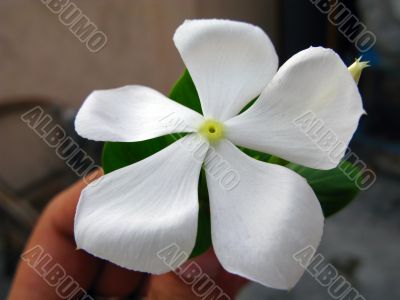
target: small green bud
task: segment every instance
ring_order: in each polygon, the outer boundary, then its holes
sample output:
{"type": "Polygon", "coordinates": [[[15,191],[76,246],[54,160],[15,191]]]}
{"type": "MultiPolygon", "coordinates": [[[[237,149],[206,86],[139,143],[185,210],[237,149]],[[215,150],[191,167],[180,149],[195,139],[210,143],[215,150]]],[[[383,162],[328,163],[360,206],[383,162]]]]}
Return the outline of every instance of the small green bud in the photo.
{"type": "Polygon", "coordinates": [[[370,66],[368,63],[370,62],[368,61],[361,61],[362,57],[359,58],[355,60],[355,61],[348,69],[352,75],[357,84],[358,83],[363,69],[370,66]]]}

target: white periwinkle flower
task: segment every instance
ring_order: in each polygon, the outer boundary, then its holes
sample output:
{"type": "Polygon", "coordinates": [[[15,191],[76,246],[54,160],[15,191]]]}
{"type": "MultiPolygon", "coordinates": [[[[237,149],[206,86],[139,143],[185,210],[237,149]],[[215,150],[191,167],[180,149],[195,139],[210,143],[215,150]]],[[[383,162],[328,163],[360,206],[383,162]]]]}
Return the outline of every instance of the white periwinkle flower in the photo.
{"type": "Polygon", "coordinates": [[[278,69],[278,58],[270,39],[260,28],[246,23],[224,20],[194,20],[184,22],[175,32],[174,41],[198,91],[204,116],[167,98],[149,87],[134,85],[115,89],[95,91],[88,96],[76,118],[76,130],[82,136],[91,140],[129,142],[146,140],[179,131],[189,133],[185,137],[146,159],[103,176],[99,181],[83,190],[75,216],[75,237],[78,247],[116,264],[133,270],[158,274],[171,271],[155,253],[175,243],[186,253],[191,253],[195,244],[198,220],[198,183],[200,170],[210,152],[204,151],[200,160],[181,144],[186,140],[200,137],[240,175],[240,180],[234,188],[226,189],[207,173],[207,181],[210,203],[213,248],[220,262],[226,270],[274,288],[289,289],[295,285],[304,271],[303,267],[293,259],[292,255],[308,246],[318,247],[322,234],[324,219],[318,199],[304,178],[283,166],[261,162],[244,154],[236,145],[272,154],[292,162],[316,169],[330,169],[336,167],[342,157],[334,161],[308,136],[294,126],[293,120],[310,111],[337,135],[340,141],[338,153],[345,150],[364,111],[356,83],[346,66],[333,50],[321,48],[310,48],[296,54],[278,69]],[[172,114],[186,125],[172,128],[159,121],[172,114]],[[257,101],[240,115],[241,109],[258,96],[257,101]]]}

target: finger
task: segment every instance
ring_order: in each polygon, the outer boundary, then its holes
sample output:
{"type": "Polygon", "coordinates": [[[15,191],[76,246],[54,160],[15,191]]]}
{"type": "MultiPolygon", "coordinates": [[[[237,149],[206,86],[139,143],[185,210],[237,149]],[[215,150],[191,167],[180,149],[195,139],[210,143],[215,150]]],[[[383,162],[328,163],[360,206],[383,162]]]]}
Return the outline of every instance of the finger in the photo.
{"type": "Polygon", "coordinates": [[[111,263],[106,263],[103,267],[92,289],[96,295],[100,295],[106,297],[114,296],[125,297],[130,295],[134,292],[138,290],[143,282],[144,274],[137,272],[132,271],[122,268],[111,263]]]}
{"type": "Polygon", "coordinates": [[[250,281],[244,278],[230,273],[222,269],[220,273],[218,275],[216,279],[217,284],[225,293],[231,297],[235,297],[244,286],[250,281]]]}
{"type": "MultiPolygon", "coordinates": [[[[117,266],[111,263],[104,261],[103,262],[98,270],[94,281],[92,281],[91,291],[94,295],[109,297],[107,296],[126,297],[135,291],[141,281],[142,273],[134,272],[117,266]]],[[[61,206],[56,209],[58,211],[64,211],[68,216],[68,222],[55,220],[56,227],[67,235],[73,237],[73,222],[75,214],[77,202],[73,207],[71,206],[65,207],[62,201],[60,204],[54,203],[61,206]]],[[[80,190],[77,196],[79,199],[80,190]]],[[[82,182],[77,183],[82,185],[82,182]]]]}
{"type": "Polygon", "coordinates": [[[51,270],[58,264],[63,271],[72,277],[82,288],[87,289],[95,275],[99,266],[99,262],[81,251],[77,251],[73,239],[73,222],[74,210],[77,204],[81,190],[85,187],[85,183],[80,181],[57,196],[50,203],[40,218],[27,244],[22,256],[23,260],[19,264],[9,297],[10,300],[19,299],[59,299],[56,288],[49,285],[51,270]],[[88,271],[82,272],[82,267],[88,271]]]}
{"type": "MultiPolygon", "coordinates": [[[[91,292],[92,292],[96,295],[106,297],[116,296],[119,297],[125,297],[133,293],[138,287],[142,280],[143,274],[138,272],[134,272],[120,267],[108,262],[104,262],[101,267],[97,275],[96,279],[91,288],[91,292]]],[[[67,234],[72,234],[71,229],[74,226],[71,224],[65,224],[65,222],[59,225],[60,229],[64,229],[61,227],[66,225],[65,230],[67,234]]],[[[70,213],[75,214],[75,207],[70,213]]]]}
{"type": "Polygon", "coordinates": [[[212,249],[202,255],[186,263],[180,268],[181,272],[177,273],[172,272],[158,276],[152,276],[149,287],[148,300],[163,299],[186,300],[209,299],[229,299],[234,297],[243,285],[247,283],[247,280],[235,275],[229,273],[224,270],[218,261],[212,249]]]}
{"type": "Polygon", "coordinates": [[[248,284],[248,280],[239,276],[233,274],[226,271],[219,262],[212,248],[208,251],[194,260],[199,264],[199,265],[203,272],[210,276],[214,280],[215,284],[214,286],[218,286],[224,293],[233,298],[247,282],[248,284]]]}
{"type": "Polygon", "coordinates": [[[26,299],[60,299],[60,293],[64,293],[63,297],[65,298],[65,293],[74,292],[72,288],[77,287],[76,293],[79,289],[87,290],[92,286],[93,282],[97,277],[101,266],[103,262],[81,250],[77,251],[73,235],[73,225],[75,212],[81,190],[87,185],[82,181],[80,181],[57,196],[52,200],[40,218],[33,232],[24,252],[23,258],[18,267],[17,271],[9,296],[9,300],[26,299]]]}

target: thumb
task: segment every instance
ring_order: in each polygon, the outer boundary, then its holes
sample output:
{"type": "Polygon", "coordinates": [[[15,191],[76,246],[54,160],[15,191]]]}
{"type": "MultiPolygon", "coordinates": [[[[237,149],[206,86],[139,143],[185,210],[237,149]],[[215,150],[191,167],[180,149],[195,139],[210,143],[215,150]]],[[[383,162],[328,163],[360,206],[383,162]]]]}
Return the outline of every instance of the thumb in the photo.
{"type": "Polygon", "coordinates": [[[170,300],[194,300],[208,298],[224,300],[233,299],[242,286],[249,281],[240,277],[229,273],[224,270],[218,261],[212,249],[198,257],[187,262],[176,271],[161,275],[151,277],[149,286],[148,295],[149,300],[161,299],[170,300]]]}

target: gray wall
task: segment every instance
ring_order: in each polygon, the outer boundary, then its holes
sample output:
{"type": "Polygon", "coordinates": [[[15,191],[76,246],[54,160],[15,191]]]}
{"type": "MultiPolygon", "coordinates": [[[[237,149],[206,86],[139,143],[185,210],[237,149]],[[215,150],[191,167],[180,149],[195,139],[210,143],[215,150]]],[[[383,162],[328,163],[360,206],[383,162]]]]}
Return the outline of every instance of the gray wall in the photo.
{"type": "Polygon", "coordinates": [[[122,0],[116,1],[98,0],[74,1],[86,16],[108,37],[108,42],[104,49],[95,54],[91,52],[59,21],[58,16],[50,11],[41,1],[23,0],[0,0],[0,102],[12,96],[46,96],[67,106],[78,107],[92,89],[110,88],[133,83],[148,85],[166,93],[182,71],[183,65],[172,41],[173,32],[184,19],[206,17],[220,17],[247,21],[262,26],[272,36],[273,40],[277,41],[276,0],[136,0],[122,0]]]}

